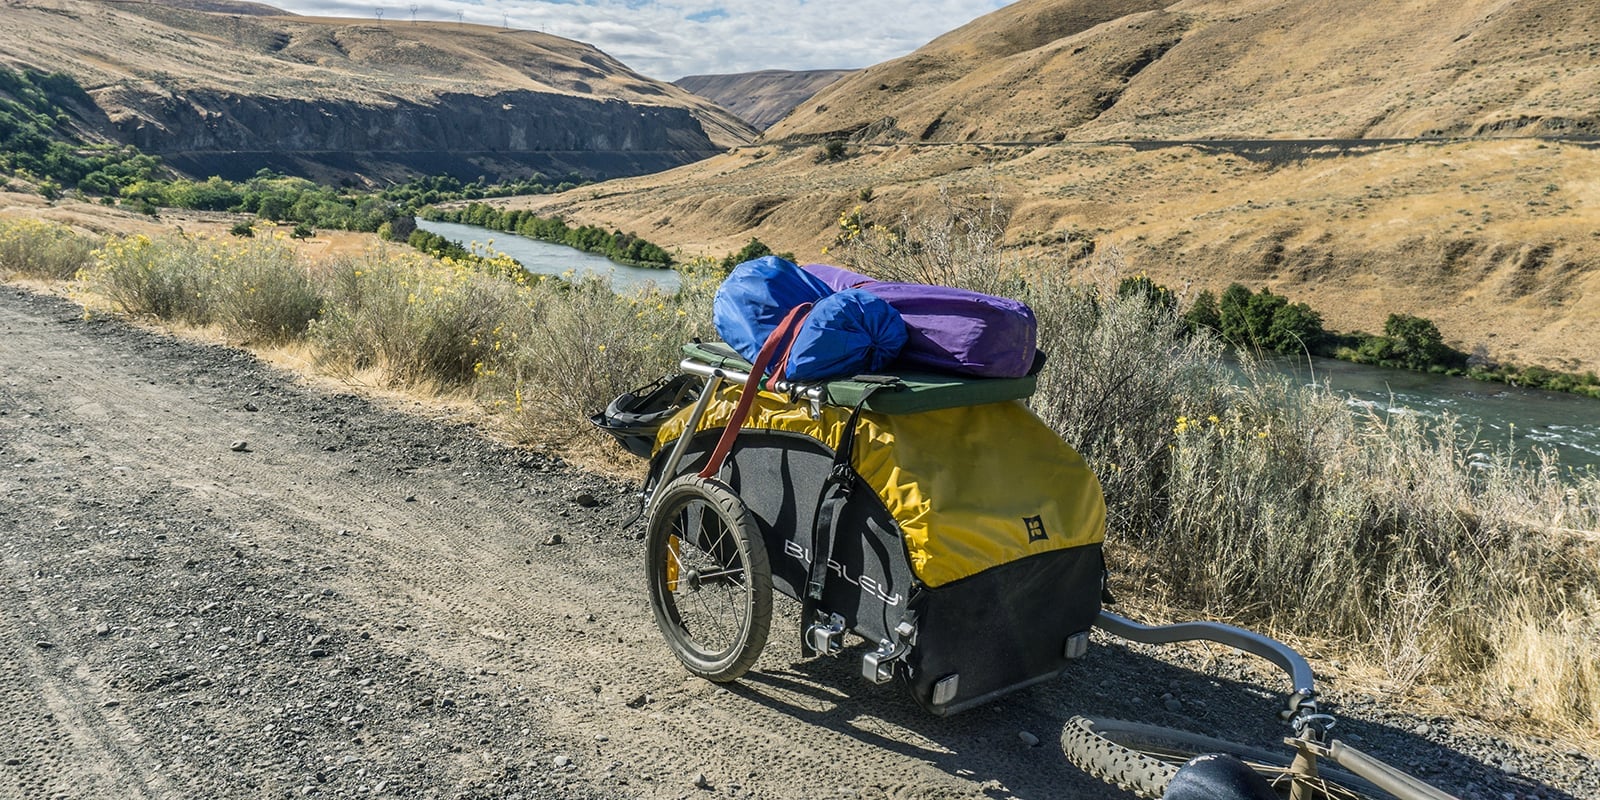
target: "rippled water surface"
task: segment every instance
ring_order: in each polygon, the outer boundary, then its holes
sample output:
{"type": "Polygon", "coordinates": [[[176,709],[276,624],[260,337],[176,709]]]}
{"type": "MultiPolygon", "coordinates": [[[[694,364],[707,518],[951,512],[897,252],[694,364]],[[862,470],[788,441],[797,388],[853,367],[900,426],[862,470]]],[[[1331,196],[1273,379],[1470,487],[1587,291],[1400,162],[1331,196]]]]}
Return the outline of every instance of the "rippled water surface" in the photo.
{"type": "Polygon", "coordinates": [[[677,273],[669,269],[650,269],[620,265],[604,257],[531,238],[476,226],[417,219],[417,227],[470,247],[475,242],[482,248],[502,252],[517,260],[531,273],[559,275],[571,271],[581,274],[610,275],[613,287],[620,292],[638,290],[652,283],[667,291],[676,290],[679,280],[677,273]]]}
{"type": "Polygon", "coordinates": [[[1456,415],[1469,430],[1477,428],[1479,440],[1501,448],[1513,443],[1518,451],[1529,452],[1535,447],[1555,449],[1563,466],[1600,468],[1600,401],[1575,395],[1517,388],[1502,384],[1402,370],[1386,369],[1327,359],[1313,359],[1310,366],[1303,360],[1271,362],[1272,369],[1308,381],[1325,382],[1334,390],[1346,393],[1352,407],[1390,414],[1456,415]]]}

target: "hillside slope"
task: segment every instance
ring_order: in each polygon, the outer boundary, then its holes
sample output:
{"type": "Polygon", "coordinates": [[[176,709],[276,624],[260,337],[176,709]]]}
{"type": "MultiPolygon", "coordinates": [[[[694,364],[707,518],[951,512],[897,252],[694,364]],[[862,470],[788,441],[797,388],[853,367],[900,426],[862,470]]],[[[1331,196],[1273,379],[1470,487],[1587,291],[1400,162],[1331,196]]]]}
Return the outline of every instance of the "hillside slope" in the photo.
{"type": "Polygon", "coordinates": [[[758,130],[765,130],[822,89],[854,70],[764,70],[748,73],[686,76],[673,82],[677,86],[711,100],[733,112],[758,130]]]}
{"type": "Polygon", "coordinates": [[[947,198],[996,201],[1010,214],[1006,242],[1018,254],[1095,277],[1088,247],[1121,252],[1129,270],[1145,272],[1173,286],[1218,291],[1234,280],[1276,291],[1320,309],[1333,329],[1380,331],[1387,314],[1400,312],[1432,317],[1454,345],[1469,350],[1481,345],[1491,357],[1572,369],[1600,369],[1600,155],[1593,146],[1600,127],[1600,4],[1547,0],[1402,0],[1379,4],[1340,0],[1113,0],[1020,0],[895,60],[859,71],[828,87],[766,132],[759,145],[670,172],[512,204],[552,210],[640,232],[659,243],[719,257],[753,237],[803,258],[837,258],[838,219],[860,205],[863,219],[893,225],[939,214],[947,198]]]}
{"type": "Polygon", "coordinates": [[[1500,134],[1600,134],[1594,98],[1600,91],[1600,4],[1545,0],[1396,0],[1380,4],[1340,0],[1118,0],[1022,0],[932,42],[911,55],[866,69],[816,95],[803,110],[774,127],[767,137],[844,135],[872,141],[942,141],[1257,138],[1374,138],[1500,134]]]}
{"type": "Polygon", "coordinates": [[[749,140],[755,132],[724,109],[672,85],[645,78],[593,47],[541,33],[435,22],[395,22],[264,15],[256,4],[239,5],[232,14],[187,7],[235,7],[231,4],[203,3],[168,4],[34,0],[8,4],[0,34],[0,66],[69,73],[81,83],[99,108],[83,124],[104,139],[134,144],[198,175],[268,165],[327,176],[378,175],[398,170],[506,175],[535,169],[559,175],[570,169],[593,175],[637,174],[687,163],[749,140]]]}

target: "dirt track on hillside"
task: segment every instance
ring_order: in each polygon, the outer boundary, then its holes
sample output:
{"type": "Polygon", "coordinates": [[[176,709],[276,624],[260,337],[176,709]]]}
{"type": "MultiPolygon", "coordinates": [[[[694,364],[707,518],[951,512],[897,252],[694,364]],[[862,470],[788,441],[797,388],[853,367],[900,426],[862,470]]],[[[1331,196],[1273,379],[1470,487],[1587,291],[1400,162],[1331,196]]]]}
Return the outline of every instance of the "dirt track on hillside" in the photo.
{"type": "MultiPolygon", "coordinates": [[[[589,475],[537,453],[504,447],[473,429],[377,407],[358,397],[313,390],[238,350],[184,343],[110,319],[85,320],[75,304],[6,287],[0,291],[0,767],[0,797],[235,798],[275,797],[830,798],[1108,797],[1116,794],[1065,763],[1053,740],[1074,712],[1141,719],[1267,743],[1274,738],[1277,683],[1248,663],[1215,653],[1200,674],[1202,651],[1154,657],[1141,648],[1096,647],[1061,680],[947,720],[922,714],[896,686],[871,687],[856,677],[850,660],[799,660],[793,608],[780,604],[772,641],[753,675],[726,690],[689,677],[666,650],[649,615],[635,533],[620,529],[632,487],[589,475]]],[[[1593,797],[1600,788],[1600,767],[1585,754],[1533,743],[1504,744],[1476,720],[1394,716],[1369,697],[1330,695],[1363,745],[1469,797],[1593,797]],[[1480,763],[1486,758],[1516,768],[1516,777],[1480,763]]]]}

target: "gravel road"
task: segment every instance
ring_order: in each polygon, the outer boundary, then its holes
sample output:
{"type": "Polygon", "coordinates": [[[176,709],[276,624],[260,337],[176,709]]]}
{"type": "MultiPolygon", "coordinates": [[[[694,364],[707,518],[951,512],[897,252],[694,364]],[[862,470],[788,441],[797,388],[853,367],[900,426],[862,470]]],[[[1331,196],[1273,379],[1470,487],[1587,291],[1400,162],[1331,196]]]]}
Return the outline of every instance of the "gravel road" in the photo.
{"type": "MultiPolygon", "coordinates": [[[[64,300],[0,286],[0,798],[111,798],[439,797],[460,798],[1062,798],[1119,796],[1068,765],[1053,742],[1073,713],[1133,718],[1268,744],[1279,732],[1272,715],[1282,683],[1249,661],[1206,649],[1157,651],[1101,641],[1060,680],[946,720],[924,715],[896,688],[865,685],[846,659],[800,660],[793,607],[780,602],[772,642],[752,675],[726,689],[688,677],[662,643],[648,612],[637,532],[621,529],[632,487],[588,474],[541,454],[501,446],[474,429],[380,407],[354,395],[320,392],[238,350],[185,343],[110,319],[84,320],[81,308],[64,300]]],[[[1600,798],[1600,762],[1566,744],[1506,736],[1470,717],[1410,717],[1334,682],[1330,696],[1345,736],[1465,797],[1600,798]]]]}

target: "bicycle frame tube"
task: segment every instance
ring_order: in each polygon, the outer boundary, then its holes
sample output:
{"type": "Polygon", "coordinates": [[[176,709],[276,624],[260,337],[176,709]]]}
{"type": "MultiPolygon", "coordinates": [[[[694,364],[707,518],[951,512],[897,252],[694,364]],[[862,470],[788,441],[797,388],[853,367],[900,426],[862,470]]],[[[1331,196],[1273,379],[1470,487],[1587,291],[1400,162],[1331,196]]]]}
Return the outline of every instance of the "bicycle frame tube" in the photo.
{"type": "MultiPolygon", "coordinates": [[[[1323,737],[1333,720],[1316,712],[1314,677],[1306,659],[1290,647],[1269,637],[1238,627],[1212,622],[1190,622],[1157,626],[1143,625],[1103,609],[1094,625],[1121,638],[1152,645],[1168,644],[1183,641],[1211,641],[1266,659],[1289,675],[1294,688],[1282,717],[1294,723],[1296,736],[1284,740],[1299,751],[1290,774],[1305,778],[1316,777],[1316,758],[1327,758],[1401,800],[1457,800],[1453,796],[1432,787],[1338,740],[1323,744],[1323,737]]],[[[1315,796],[1310,785],[1297,780],[1291,789],[1290,798],[1315,796]]]]}
{"type": "Polygon", "coordinates": [[[683,432],[675,442],[657,479],[644,503],[643,515],[647,520],[653,511],[661,489],[675,474],[689,442],[713,396],[720,387],[722,376],[718,374],[704,375],[708,380],[692,410],[683,432]]]}
{"type": "MultiPolygon", "coordinates": [[[[748,385],[751,376],[746,372],[714,366],[690,359],[684,359],[679,366],[681,371],[707,378],[720,378],[741,386],[748,385]]],[[[816,402],[823,400],[824,394],[820,386],[801,384],[774,378],[768,381],[765,388],[772,392],[785,393],[792,393],[811,401],[816,402]]]]}
{"type": "Polygon", "coordinates": [[[1434,788],[1411,776],[1338,740],[1334,740],[1328,747],[1326,756],[1350,771],[1368,780],[1378,787],[1404,800],[1458,800],[1454,796],[1434,788]]]}
{"type": "MultiPolygon", "coordinates": [[[[698,375],[707,379],[707,383],[691,412],[683,433],[674,444],[660,473],[660,479],[649,489],[643,505],[643,515],[647,517],[654,507],[658,489],[676,473],[688,444],[712,398],[725,380],[742,387],[749,383],[750,377],[748,373],[714,366],[690,359],[683,359],[679,365],[681,371],[688,374],[698,375]]],[[[793,392],[817,405],[825,397],[820,387],[795,384],[785,381],[774,380],[768,383],[770,390],[778,392],[793,392]]]]}

